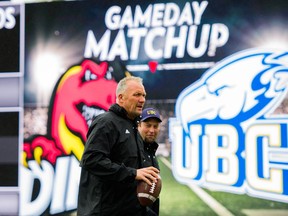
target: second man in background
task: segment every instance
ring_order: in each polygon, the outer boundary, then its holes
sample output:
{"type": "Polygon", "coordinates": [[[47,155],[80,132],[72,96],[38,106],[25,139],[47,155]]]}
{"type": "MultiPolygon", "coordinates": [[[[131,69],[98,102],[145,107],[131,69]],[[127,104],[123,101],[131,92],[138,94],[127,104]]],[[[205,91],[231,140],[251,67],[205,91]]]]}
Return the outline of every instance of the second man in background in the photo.
{"type": "MultiPolygon", "coordinates": [[[[160,124],[162,121],[160,117],[160,114],[155,109],[151,108],[145,108],[142,113],[140,122],[138,126],[138,130],[144,142],[144,153],[145,157],[144,164],[142,164],[146,167],[152,166],[158,168],[156,169],[160,170],[156,155],[155,155],[159,145],[156,141],[157,138],[160,130],[160,124]]],[[[152,205],[148,207],[148,215],[153,216],[159,215],[159,208],[160,204],[159,197],[152,205]]]]}

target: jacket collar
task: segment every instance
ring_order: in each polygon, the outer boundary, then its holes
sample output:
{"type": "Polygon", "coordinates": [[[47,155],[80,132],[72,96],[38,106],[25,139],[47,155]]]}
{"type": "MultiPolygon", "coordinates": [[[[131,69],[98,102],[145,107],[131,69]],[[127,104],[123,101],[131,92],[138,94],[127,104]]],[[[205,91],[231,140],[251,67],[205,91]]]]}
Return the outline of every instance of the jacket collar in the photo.
{"type": "Polygon", "coordinates": [[[128,114],[126,110],[124,108],[117,104],[113,104],[109,109],[109,111],[111,111],[124,118],[127,118],[127,114],[128,114]]]}
{"type": "Polygon", "coordinates": [[[138,124],[140,120],[140,116],[137,117],[133,120],[129,119],[127,116],[128,114],[126,110],[118,104],[113,104],[109,109],[109,111],[113,112],[122,117],[133,122],[133,123],[137,125],[138,124]]]}

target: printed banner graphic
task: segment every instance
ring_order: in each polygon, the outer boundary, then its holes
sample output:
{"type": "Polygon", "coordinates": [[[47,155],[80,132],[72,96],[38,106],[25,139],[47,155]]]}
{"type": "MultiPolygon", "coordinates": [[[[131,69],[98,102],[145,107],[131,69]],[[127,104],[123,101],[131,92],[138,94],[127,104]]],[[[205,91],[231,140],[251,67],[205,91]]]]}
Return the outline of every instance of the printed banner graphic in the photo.
{"type": "Polygon", "coordinates": [[[0,8],[0,16],[6,17],[0,26],[0,38],[10,43],[0,46],[0,50],[7,52],[6,46],[11,45],[11,53],[6,54],[18,64],[10,63],[1,57],[0,76],[2,83],[7,83],[6,76],[12,71],[22,73],[11,76],[17,79],[18,88],[21,93],[14,96],[21,106],[18,110],[23,110],[23,123],[19,119],[21,138],[21,162],[19,166],[20,215],[52,215],[73,212],[77,209],[77,201],[80,171],[79,162],[83,153],[87,130],[93,118],[106,111],[115,101],[115,90],[120,79],[132,75],[142,77],[147,95],[145,104],[158,108],[162,116],[160,145],[169,142],[171,148],[172,171],[175,177],[180,183],[187,184],[194,183],[210,189],[252,196],[286,203],[288,199],[288,151],[287,130],[288,104],[287,87],[288,79],[287,12],[288,2],[284,1],[278,4],[267,0],[243,1],[165,1],[157,2],[148,0],[130,1],[124,0],[120,2],[86,0],[88,1],[62,1],[22,4],[11,7],[7,4],[0,8]],[[19,50],[14,52],[15,45],[19,50]],[[24,13],[19,14],[20,8],[24,13]]]}
{"type": "Polygon", "coordinates": [[[281,103],[287,94],[288,88],[288,52],[253,49],[236,53],[221,61],[214,67],[209,70],[196,82],[192,84],[182,91],[177,100],[176,107],[176,113],[177,119],[171,119],[170,126],[170,133],[173,144],[172,158],[175,178],[184,183],[196,182],[202,186],[240,193],[247,193],[253,196],[287,202],[288,189],[286,183],[288,179],[288,148],[287,135],[288,115],[281,116],[272,114],[281,103]]]}

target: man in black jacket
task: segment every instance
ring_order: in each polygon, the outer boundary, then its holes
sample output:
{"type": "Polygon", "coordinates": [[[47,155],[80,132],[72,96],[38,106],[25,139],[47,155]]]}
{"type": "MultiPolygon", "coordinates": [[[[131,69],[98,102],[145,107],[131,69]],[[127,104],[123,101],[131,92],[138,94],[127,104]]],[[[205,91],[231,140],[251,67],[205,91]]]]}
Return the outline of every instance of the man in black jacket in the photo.
{"type": "Polygon", "coordinates": [[[85,149],[80,164],[82,168],[79,187],[78,204],[77,214],[80,216],[88,215],[111,216],[141,216],[146,215],[146,208],[142,207],[138,200],[136,190],[138,180],[143,180],[152,185],[153,181],[157,181],[159,170],[152,166],[143,168],[144,158],[143,140],[137,130],[137,119],[140,115],[144,106],[146,93],[141,78],[131,76],[123,79],[119,82],[116,91],[116,104],[112,105],[108,112],[98,115],[92,123],[88,131],[85,149]]]}
{"type": "MultiPolygon", "coordinates": [[[[162,121],[158,112],[158,111],[152,108],[148,108],[143,110],[138,128],[140,134],[143,139],[144,143],[144,153],[145,157],[144,166],[147,167],[151,166],[155,167],[159,170],[160,170],[158,162],[155,154],[158,147],[159,146],[156,140],[158,136],[160,129],[160,124],[162,121]]],[[[159,215],[159,206],[160,204],[159,197],[151,206],[147,207],[147,210],[150,216],[156,215],[159,215]]]]}

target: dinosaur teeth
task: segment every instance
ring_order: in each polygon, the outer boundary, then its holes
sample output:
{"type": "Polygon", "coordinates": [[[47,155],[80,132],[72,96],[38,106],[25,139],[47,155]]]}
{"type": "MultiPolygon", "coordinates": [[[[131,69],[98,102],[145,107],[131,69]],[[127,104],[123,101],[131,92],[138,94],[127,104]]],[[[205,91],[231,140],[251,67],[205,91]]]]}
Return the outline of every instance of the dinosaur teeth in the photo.
{"type": "Polygon", "coordinates": [[[91,125],[93,119],[100,114],[105,112],[105,110],[99,107],[95,106],[87,106],[86,104],[82,103],[81,103],[77,105],[77,108],[86,121],[88,126],[90,126],[90,123],[91,125]]]}

